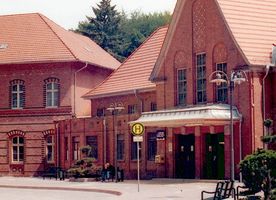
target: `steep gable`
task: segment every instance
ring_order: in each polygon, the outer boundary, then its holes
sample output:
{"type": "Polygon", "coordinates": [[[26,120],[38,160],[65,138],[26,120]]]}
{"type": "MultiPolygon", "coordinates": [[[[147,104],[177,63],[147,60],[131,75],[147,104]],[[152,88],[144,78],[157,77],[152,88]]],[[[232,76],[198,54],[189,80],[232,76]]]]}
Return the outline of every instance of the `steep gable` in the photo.
{"type": "MultiPolygon", "coordinates": [[[[221,14],[219,17],[224,20],[225,25],[233,41],[243,57],[244,61],[250,66],[263,66],[269,64],[271,61],[271,53],[272,45],[276,40],[276,1],[272,0],[263,0],[265,1],[251,0],[213,0],[216,4],[221,14]]],[[[176,5],[171,23],[169,27],[168,33],[155,66],[150,76],[150,80],[153,81],[157,78],[165,59],[168,53],[176,30],[185,8],[186,4],[191,2],[185,0],[178,0],[176,5]]]]}

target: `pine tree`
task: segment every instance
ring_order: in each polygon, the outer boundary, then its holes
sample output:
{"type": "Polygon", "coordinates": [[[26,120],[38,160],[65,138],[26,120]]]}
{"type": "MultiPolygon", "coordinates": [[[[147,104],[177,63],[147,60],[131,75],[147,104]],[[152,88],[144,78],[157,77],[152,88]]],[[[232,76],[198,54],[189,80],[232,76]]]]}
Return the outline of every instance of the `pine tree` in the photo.
{"type": "Polygon", "coordinates": [[[117,7],[111,5],[111,0],[102,0],[96,7],[92,7],[93,12],[96,17],[87,17],[88,21],[80,22],[76,31],[80,33],[89,37],[99,45],[118,59],[121,60],[123,59],[117,53],[122,41],[119,33],[119,29],[121,17],[119,12],[115,8],[117,7]]]}

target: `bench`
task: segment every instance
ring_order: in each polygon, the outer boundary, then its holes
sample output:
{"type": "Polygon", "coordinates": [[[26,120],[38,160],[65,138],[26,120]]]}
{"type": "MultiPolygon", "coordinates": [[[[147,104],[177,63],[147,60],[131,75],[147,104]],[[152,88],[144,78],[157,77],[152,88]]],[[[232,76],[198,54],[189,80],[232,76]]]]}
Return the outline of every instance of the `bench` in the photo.
{"type": "Polygon", "coordinates": [[[49,178],[55,178],[57,181],[58,177],[60,180],[64,180],[65,178],[65,171],[63,170],[59,167],[50,167],[44,171],[42,177],[44,178],[42,179],[49,178]]]}
{"type": "Polygon", "coordinates": [[[217,183],[215,191],[209,192],[211,191],[202,191],[201,194],[201,200],[204,200],[204,194],[213,194],[213,197],[207,199],[220,200],[230,198],[231,194],[233,196],[234,200],[236,200],[236,198],[234,186],[234,181],[231,181],[227,180],[225,181],[220,181],[217,183]]]}

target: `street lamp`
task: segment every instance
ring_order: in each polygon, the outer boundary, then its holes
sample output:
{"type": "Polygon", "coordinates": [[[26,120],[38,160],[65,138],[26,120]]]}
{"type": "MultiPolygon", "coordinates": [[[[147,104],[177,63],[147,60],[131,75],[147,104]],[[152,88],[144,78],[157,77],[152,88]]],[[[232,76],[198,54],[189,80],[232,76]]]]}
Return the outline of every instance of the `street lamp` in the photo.
{"type": "Polygon", "coordinates": [[[235,172],[234,163],[234,142],[233,123],[233,92],[235,85],[236,84],[240,84],[243,82],[247,81],[247,76],[245,72],[241,70],[236,71],[232,71],[229,79],[226,73],[222,71],[217,70],[217,71],[212,72],[209,77],[209,81],[212,83],[214,83],[218,86],[219,86],[223,83],[226,83],[230,90],[230,132],[231,152],[230,150],[231,155],[230,157],[231,159],[230,164],[231,180],[234,180],[234,170],[235,172]]]}
{"type": "Polygon", "coordinates": [[[117,121],[116,117],[123,109],[124,111],[124,107],[122,103],[111,103],[109,107],[108,106],[107,110],[110,111],[113,116],[113,120],[114,134],[114,159],[115,175],[115,180],[117,183],[118,178],[117,163],[117,121]]]}

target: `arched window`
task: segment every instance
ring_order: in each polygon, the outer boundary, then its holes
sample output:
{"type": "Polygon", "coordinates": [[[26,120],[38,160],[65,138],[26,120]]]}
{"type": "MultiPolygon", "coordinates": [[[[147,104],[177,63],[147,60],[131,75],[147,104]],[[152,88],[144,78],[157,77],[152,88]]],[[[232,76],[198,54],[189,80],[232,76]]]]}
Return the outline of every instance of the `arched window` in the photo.
{"type": "Polygon", "coordinates": [[[24,81],[20,80],[14,80],[10,82],[10,86],[11,108],[14,109],[20,109],[24,107],[25,99],[25,90],[24,81]]]}
{"type": "Polygon", "coordinates": [[[12,162],[23,162],[24,160],[24,138],[20,136],[16,136],[12,138],[12,162]]]}
{"type": "Polygon", "coordinates": [[[45,83],[45,106],[48,107],[58,107],[59,105],[59,80],[55,78],[49,78],[44,81],[45,83]]]}
{"type": "Polygon", "coordinates": [[[47,162],[53,162],[54,160],[54,136],[52,135],[48,135],[46,138],[46,156],[47,162]]]}

